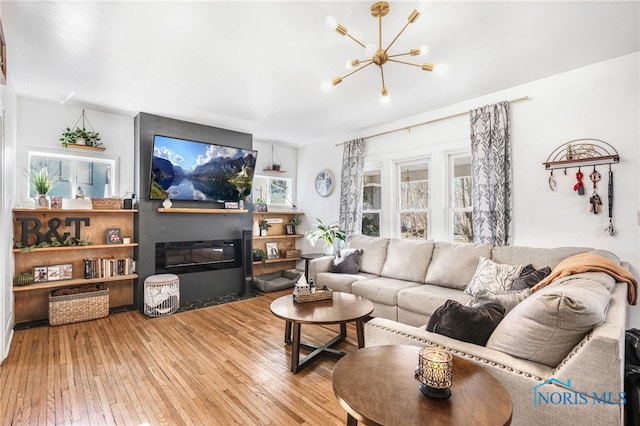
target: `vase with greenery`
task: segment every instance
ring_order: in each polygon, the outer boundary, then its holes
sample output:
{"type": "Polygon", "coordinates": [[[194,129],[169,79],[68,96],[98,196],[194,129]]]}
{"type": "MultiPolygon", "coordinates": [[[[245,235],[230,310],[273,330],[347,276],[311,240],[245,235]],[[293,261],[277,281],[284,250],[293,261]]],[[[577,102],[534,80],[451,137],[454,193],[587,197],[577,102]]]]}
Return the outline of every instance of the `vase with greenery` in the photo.
{"type": "Polygon", "coordinates": [[[65,131],[64,131],[60,140],[62,142],[63,146],[67,147],[70,145],[82,145],[93,146],[97,147],[102,146],[101,139],[98,132],[90,131],[83,128],[78,127],[74,130],[71,130],[68,126],[65,131]]]}
{"type": "Polygon", "coordinates": [[[292,216],[289,221],[289,224],[292,225],[292,234],[295,234],[296,232],[296,225],[297,227],[300,223],[300,219],[299,216],[295,215],[296,216],[292,216]]]}
{"type": "Polygon", "coordinates": [[[263,236],[267,236],[268,230],[272,225],[268,223],[266,219],[263,219],[259,221],[260,235],[263,236]]]}
{"type": "Polygon", "coordinates": [[[36,208],[49,208],[50,204],[48,193],[55,185],[57,181],[57,177],[54,175],[50,175],[47,167],[44,166],[38,170],[32,170],[29,177],[32,187],[36,193],[35,199],[36,203],[36,208]]]}
{"type": "Polygon", "coordinates": [[[314,225],[315,229],[306,232],[306,238],[314,245],[318,240],[322,239],[325,245],[324,250],[324,254],[331,255],[334,253],[336,244],[340,241],[345,242],[346,240],[346,232],[340,228],[337,222],[329,224],[324,223],[320,218],[316,218],[316,224],[314,225]]]}
{"type": "Polygon", "coordinates": [[[253,261],[256,262],[262,262],[264,266],[265,260],[265,254],[263,250],[259,248],[254,248],[252,251],[253,261]]]}

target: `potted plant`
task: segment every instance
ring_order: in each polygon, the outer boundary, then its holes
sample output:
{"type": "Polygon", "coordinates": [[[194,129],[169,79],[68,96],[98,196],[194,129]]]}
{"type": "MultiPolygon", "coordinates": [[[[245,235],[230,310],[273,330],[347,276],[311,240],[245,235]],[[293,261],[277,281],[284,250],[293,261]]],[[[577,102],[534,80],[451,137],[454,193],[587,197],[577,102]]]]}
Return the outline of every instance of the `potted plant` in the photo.
{"type": "Polygon", "coordinates": [[[267,236],[267,232],[268,230],[271,226],[272,225],[268,223],[266,219],[263,219],[259,221],[260,235],[263,236],[267,236]]]}
{"type": "Polygon", "coordinates": [[[277,163],[273,163],[271,166],[271,170],[278,171],[282,170],[281,169],[281,165],[277,163]]]}
{"type": "Polygon", "coordinates": [[[295,234],[296,232],[296,226],[300,224],[300,220],[298,216],[296,215],[294,216],[292,216],[289,221],[289,224],[292,225],[292,234],[295,234]]]}
{"type": "Polygon", "coordinates": [[[320,218],[316,218],[315,229],[306,232],[306,238],[314,245],[318,240],[322,239],[325,243],[324,254],[331,255],[334,253],[335,245],[338,241],[346,242],[346,234],[344,230],[340,229],[339,225],[335,222],[330,224],[325,224],[320,218]]]}
{"type": "Polygon", "coordinates": [[[32,170],[29,178],[32,186],[36,193],[35,202],[36,200],[36,208],[49,208],[49,198],[47,194],[54,186],[57,182],[57,176],[49,174],[48,167],[44,166],[38,170],[32,170]]]}
{"type": "Polygon", "coordinates": [[[256,262],[260,262],[265,263],[265,254],[263,250],[259,248],[254,248],[252,251],[253,261],[256,262]]]}
{"type": "Polygon", "coordinates": [[[62,142],[63,146],[68,147],[69,144],[76,145],[101,146],[99,132],[89,131],[84,128],[77,127],[75,130],[71,130],[68,126],[65,131],[64,131],[60,140],[62,142]]]}

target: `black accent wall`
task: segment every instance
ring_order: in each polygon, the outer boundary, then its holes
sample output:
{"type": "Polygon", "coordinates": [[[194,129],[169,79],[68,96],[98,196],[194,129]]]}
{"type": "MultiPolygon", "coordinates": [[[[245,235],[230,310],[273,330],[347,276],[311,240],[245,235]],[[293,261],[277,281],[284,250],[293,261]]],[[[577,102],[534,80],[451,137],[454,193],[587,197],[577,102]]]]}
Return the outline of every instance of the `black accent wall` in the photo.
{"type": "MultiPolygon", "coordinates": [[[[156,210],[163,205],[161,200],[149,200],[149,181],[154,135],[158,134],[166,136],[249,149],[253,147],[252,136],[253,135],[139,112],[134,121],[136,164],[140,165],[136,173],[136,195],[138,212],[135,223],[135,240],[139,245],[136,251],[137,267],[139,278],[134,295],[135,303],[141,311],[144,303],[143,286],[146,277],[156,274],[155,265],[155,246],[157,242],[228,239],[241,239],[243,230],[250,230],[252,226],[252,213],[238,214],[212,214],[160,213],[156,210]]],[[[179,274],[181,304],[241,292],[245,289],[242,267],[222,270],[179,274]]],[[[174,201],[172,207],[199,208],[223,208],[220,204],[212,202],[174,201]]],[[[251,204],[245,203],[245,207],[252,211],[251,204]]]]}

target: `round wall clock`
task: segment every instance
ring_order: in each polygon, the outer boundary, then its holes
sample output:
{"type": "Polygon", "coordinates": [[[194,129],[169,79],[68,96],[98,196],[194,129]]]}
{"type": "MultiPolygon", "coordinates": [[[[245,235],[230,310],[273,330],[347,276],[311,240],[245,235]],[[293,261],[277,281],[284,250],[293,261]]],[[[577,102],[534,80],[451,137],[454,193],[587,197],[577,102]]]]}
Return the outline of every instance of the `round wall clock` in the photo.
{"type": "Polygon", "coordinates": [[[315,188],[318,194],[323,197],[326,197],[331,194],[333,187],[334,182],[334,178],[331,172],[326,169],[322,169],[317,175],[315,179],[315,188]]]}

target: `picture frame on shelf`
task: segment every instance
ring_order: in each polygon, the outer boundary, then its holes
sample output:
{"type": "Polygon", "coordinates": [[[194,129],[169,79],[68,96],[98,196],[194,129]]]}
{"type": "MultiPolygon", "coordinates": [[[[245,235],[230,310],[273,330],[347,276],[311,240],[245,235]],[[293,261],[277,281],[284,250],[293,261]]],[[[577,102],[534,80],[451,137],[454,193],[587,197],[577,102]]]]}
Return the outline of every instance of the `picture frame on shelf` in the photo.
{"type": "Polygon", "coordinates": [[[238,209],[239,207],[239,203],[234,201],[225,201],[224,204],[224,208],[227,209],[238,209]]]}
{"type": "Polygon", "coordinates": [[[35,282],[44,282],[48,281],[47,269],[49,269],[45,266],[37,266],[33,268],[34,283],[35,282]]]}
{"type": "Polygon", "coordinates": [[[266,203],[257,203],[256,206],[256,211],[259,212],[268,212],[268,208],[266,203]]]}
{"type": "Polygon", "coordinates": [[[65,280],[72,279],[73,264],[61,264],[59,265],[52,265],[47,267],[47,281],[52,281],[65,280]]]}
{"type": "Polygon", "coordinates": [[[281,256],[279,256],[278,243],[276,242],[267,242],[265,245],[267,257],[267,260],[277,259],[281,256]]]}
{"type": "Polygon", "coordinates": [[[50,202],[50,208],[53,209],[62,209],[62,197],[51,197],[50,202]]]}
{"type": "Polygon", "coordinates": [[[294,235],[295,233],[294,225],[290,224],[286,224],[288,225],[285,225],[285,231],[286,235],[294,235]]]}
{"type": "Polygon", "coordinates": [[[119,228],[107,228],[106,233],[106,244],[122,244],[122,240],[121,229],[119,228]]]}

